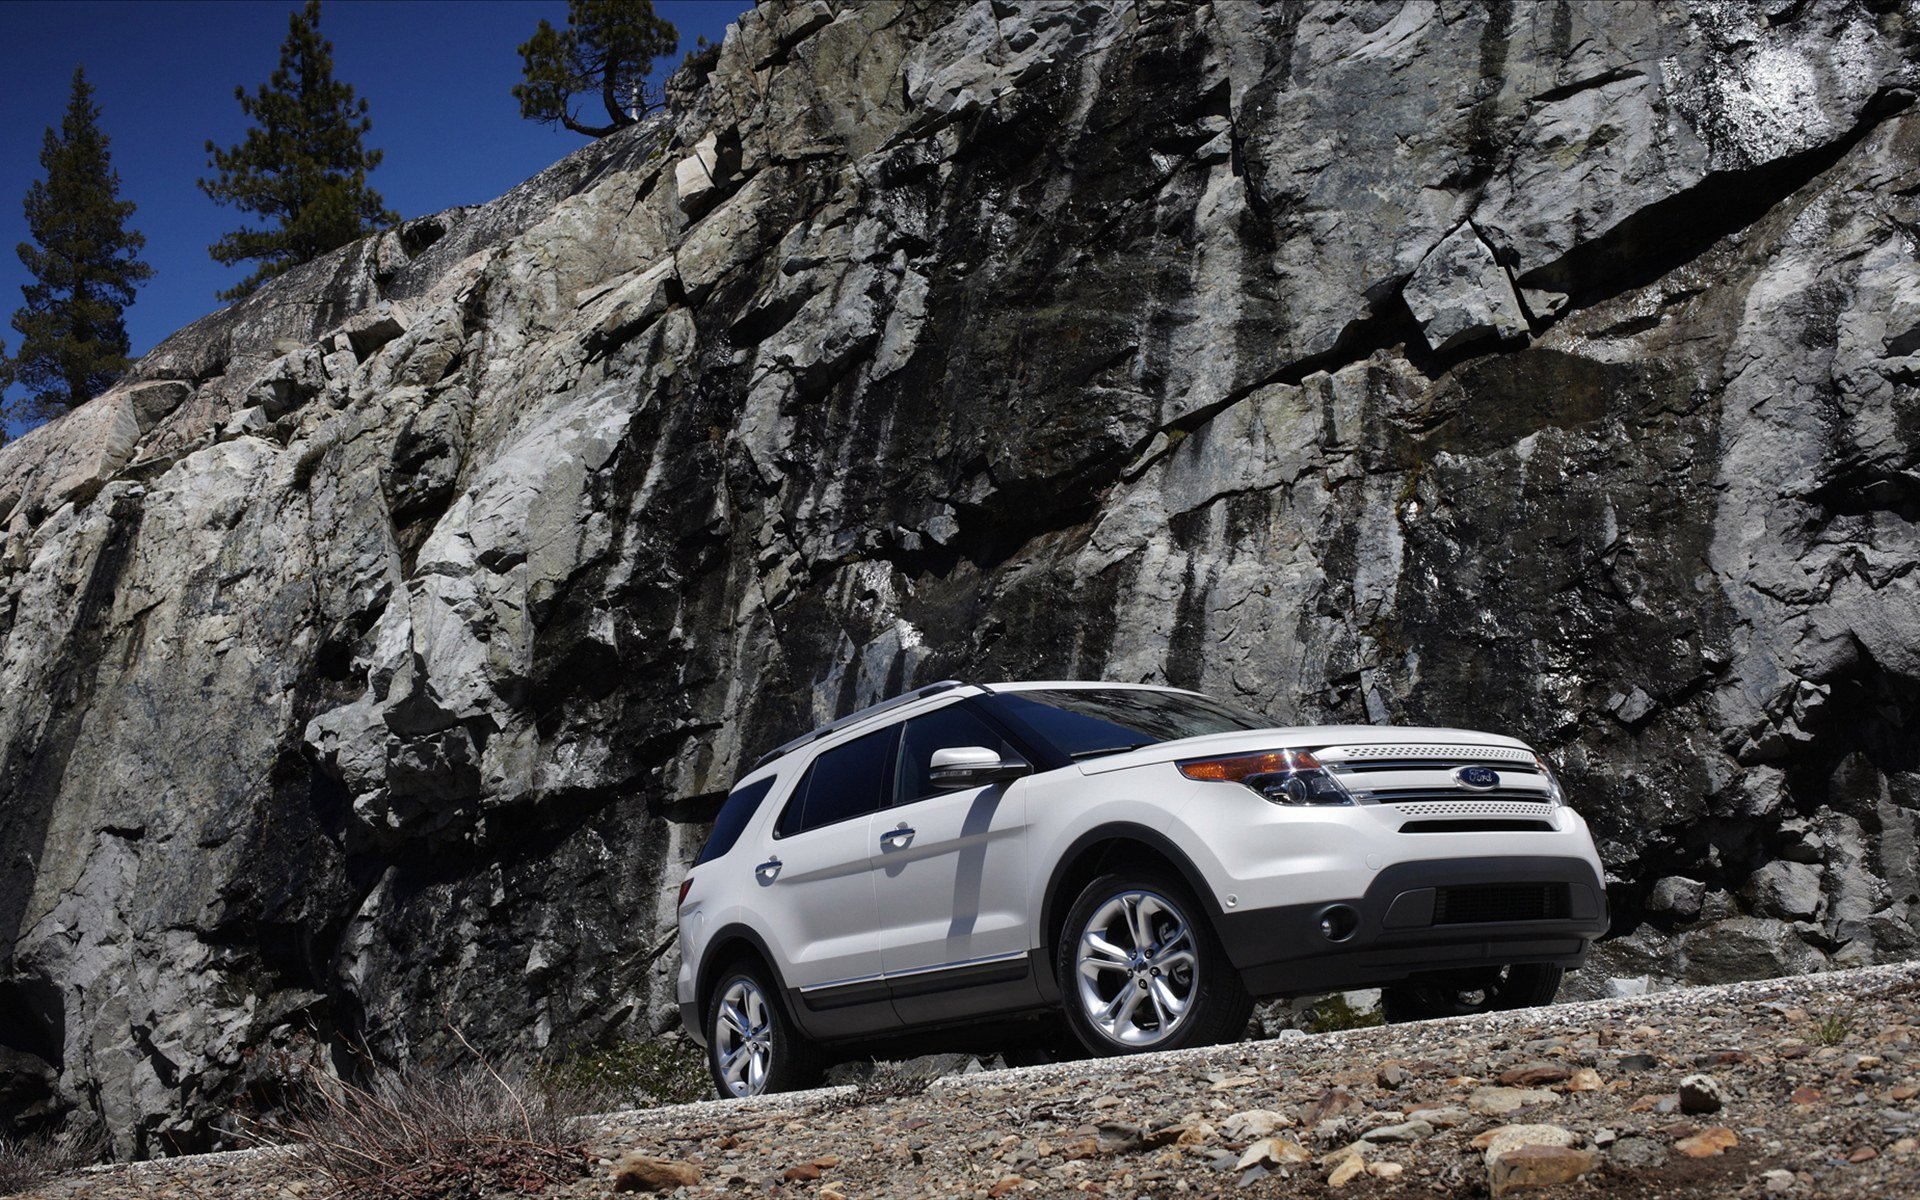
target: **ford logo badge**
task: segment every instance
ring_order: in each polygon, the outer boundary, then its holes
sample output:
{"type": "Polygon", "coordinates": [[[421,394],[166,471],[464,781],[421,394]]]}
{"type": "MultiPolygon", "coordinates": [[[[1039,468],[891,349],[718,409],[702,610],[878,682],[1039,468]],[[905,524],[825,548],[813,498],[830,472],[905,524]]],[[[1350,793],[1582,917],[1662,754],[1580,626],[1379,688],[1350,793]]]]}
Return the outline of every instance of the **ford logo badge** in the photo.
{"type": "Polygon", "coordinates": [[[1457,784],[1461,787],[1472,790],[1484,791],[1496,788],[1500,782],[1499,774],[1492,768],[1477,765],[1457,768],[1452,773],[1457,784]]]}

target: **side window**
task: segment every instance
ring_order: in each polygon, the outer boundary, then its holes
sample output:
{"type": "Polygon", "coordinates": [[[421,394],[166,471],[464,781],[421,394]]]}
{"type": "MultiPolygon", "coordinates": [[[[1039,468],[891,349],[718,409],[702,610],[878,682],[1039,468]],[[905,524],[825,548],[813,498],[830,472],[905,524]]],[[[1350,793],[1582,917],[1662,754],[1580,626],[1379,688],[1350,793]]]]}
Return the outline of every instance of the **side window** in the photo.
{"type": "Polygon", "coordinates": [[[759,805],[772,788],[776,777],[770,776],[759,781],[733,790],[728,796],[716,818],[710,834],[693,865],[698,865],[723,856],[733,848],[759,805]]]}
{"type": "Polygon", "coordinates": [[[871,813],[881,807],[887,769],[898,727],[893,726],[822,753],[809,768],[778,822],[777,833],[783,837],[871,813]]]}
{"type": "Polygon", "coordinates": [[[1004,758],[1017,756],[1017,752],[994,730],[962,704],[956,704],[906,722],[899,752],[894,804],[906,804],[935,794],[939,791],[929,781],[932,754],[939,749],[976,746],[992,749],[1004,758]]]}

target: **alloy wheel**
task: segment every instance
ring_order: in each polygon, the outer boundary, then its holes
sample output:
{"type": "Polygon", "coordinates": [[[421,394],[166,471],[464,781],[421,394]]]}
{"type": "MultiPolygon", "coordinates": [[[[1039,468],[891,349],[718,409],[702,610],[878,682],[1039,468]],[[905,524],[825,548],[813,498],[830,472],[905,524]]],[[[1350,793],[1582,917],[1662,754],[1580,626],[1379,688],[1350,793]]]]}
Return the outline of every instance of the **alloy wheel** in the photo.
{"type": "Polygon", "coordinates": [[[1155,1046],[1172,1037],[1186,1020],[1196,998],[1199,960],[1192,925],[1169,899],[1152,891],[1137,888],[1112,896],[1098,907],[1082,928],[1076,955],[1078,994],[1086,1019],[1115,1044],[1137,1049],[1155,1046]]]}
{"type": "Polygon", "coordinates": [[[737,978],[726,988],[715,1011],[712,1041],[717,1074],[735,1097],[756,1096],[765,1091],[773,1059],[773,1037],[770,1004],[752,979],[737,978]]]}

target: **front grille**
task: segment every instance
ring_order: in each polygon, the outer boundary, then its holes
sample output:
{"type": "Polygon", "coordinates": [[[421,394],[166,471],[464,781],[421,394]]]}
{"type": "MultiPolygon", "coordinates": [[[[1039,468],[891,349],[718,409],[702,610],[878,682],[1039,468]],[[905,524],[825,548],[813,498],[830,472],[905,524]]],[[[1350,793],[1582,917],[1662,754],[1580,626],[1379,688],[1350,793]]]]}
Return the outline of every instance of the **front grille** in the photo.
{"type": "Polygon", "coordinates": [[[1524,801],[1463,799],[1456,794],[1449,794],[1446,799],[1426,801],[1393,799],[1394,814],[1407,818],[1466,817],[1472,818],[1495,817],[1516,817],[1537,820],[1551,821],[1553,811],[1550,805],[1540,801],[1536,792],[1524,801]]]}
{"type": "MultiPolygon", "coordinates": [[[[1366,774],[1416,770],[1423,771],[1450,771],[1459,767],[1488,764],[1456,757],[1443,759],[1416,759],[1404,758],[1343,761],[1329,764],[1329,768],[1341,774],[1366,774]]],[[[1532,763],[1498,761],[1497,768],[1503,774],[1509,773],[1536,776],[1540,774],[1538,767],[1532,763]]]]}
{"type": "Polygon", "coordinates": [[[1399,804],[1428,802],[1484,803],[1494,801],[1523,802],[1543,806],[1547,795],[1543,790],[1503,787],[1480,791],[1453,788],[1409,788],[1378,790],[1368,793],[1372,799],[1382,803],[1399,804]]]}
{"type": "Polygon", "coordinates": [[[1413,760],[1452,763],[1457,760],[1485,761],[1490,760],[1531,765],[1535,757],[1526,750],[1508,747],[1420,744],[1416,745],[1373,745],[1329,747],[1318,753],[1323,762],[1337,761],[1344,763],[1359,760],[1413,760]]]}
{"type": "Polygon", "coordinates": [[[1568,887],[1563,883],[1513,883],[1444,887],[1437,889],[1433,924],[1450,925],[1566,919],[1570,914],[1568,887]]]}

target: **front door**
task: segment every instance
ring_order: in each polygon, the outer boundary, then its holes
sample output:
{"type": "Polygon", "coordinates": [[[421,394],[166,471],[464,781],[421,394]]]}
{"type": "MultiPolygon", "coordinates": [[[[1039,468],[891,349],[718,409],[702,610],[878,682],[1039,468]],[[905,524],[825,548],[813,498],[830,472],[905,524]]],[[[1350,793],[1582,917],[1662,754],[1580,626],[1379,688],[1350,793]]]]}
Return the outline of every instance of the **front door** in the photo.
{"type": "Polygon", "coordinates": [[[1029,977],[1026,900],[1025,781],[952,791],[939,791],[928,782],[931,754],[942,748],[985,746],[1006,758],[1018,756],[1004,738],[960,702],[907,721],[895,755],[893,806],[874,816],[877,852],[874,875],[880,919],[880,958],[901,1017],[908,1022],[944,1019],[1024,1006],[1038,1000],[1029,977]]]}

